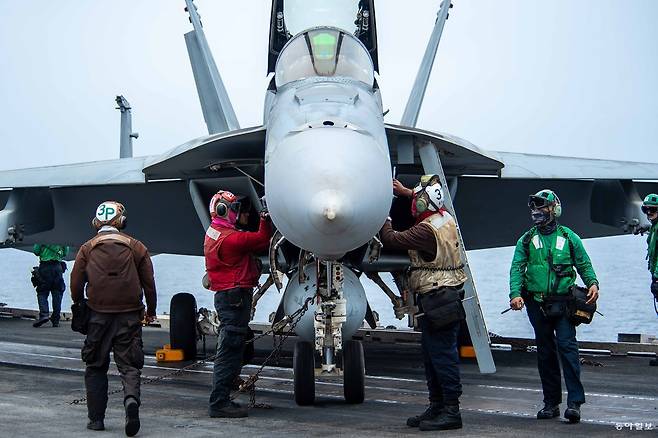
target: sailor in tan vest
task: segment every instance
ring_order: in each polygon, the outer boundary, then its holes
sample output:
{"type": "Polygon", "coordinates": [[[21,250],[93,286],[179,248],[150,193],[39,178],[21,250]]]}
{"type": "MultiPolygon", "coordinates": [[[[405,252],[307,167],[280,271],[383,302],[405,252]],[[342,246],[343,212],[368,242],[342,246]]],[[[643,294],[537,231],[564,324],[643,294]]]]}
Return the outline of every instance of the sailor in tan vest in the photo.
{"type": "Polygon", "coordinates": [[[407,425],[425,430],[460,429],[462,424],[459,408],[459,398],[462,393],[458,363],[457,338],[460,322],[465,316],[461,301],[463,297],[463,285],[467,279],[460,253],[458,232],[455,220],[443,206],[443,193],[439,177],[435,175],[424,175],[417,186],[412,190],[405,187],[397,180],[393,181],[395,195],[412,197],[411,212],[415,219],[415,225],[405,231],[393,231],[389,217],[379,233],[384,247],[408,250],[411,263],[408,272],[408,292],[417,294],[420,310],[418,318],[422,332],[421,340],[430,404],[425,412],[407,420],[407,425]]]}

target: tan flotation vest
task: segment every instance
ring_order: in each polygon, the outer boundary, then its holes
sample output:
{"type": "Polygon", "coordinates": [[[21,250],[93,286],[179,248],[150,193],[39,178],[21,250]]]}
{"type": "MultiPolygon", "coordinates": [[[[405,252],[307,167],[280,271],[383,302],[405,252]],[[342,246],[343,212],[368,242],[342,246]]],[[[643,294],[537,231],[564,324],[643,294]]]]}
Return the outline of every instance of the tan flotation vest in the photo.
{"type": "Polygon", "coordinates": [[[409,285],[411,290],[416,293],[425,293],[446,286],[461,286],[467,279],[460,255],[459,240],[456,222],[448,212],[444,212],[443,215],[435,214],[425,219],[420,223],[426,223],[431,226],[436,240],[437,247],[435,259],[427,263],[416,250],[408,250],[411,263],[409,278],[409,285]]]}

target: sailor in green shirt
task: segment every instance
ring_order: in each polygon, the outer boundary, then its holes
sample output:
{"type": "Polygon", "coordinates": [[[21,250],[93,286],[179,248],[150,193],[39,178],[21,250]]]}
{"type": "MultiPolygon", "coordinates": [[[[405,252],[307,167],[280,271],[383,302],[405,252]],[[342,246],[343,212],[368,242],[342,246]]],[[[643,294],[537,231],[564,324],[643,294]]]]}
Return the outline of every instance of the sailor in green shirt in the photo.
{"type": "MultiPolygon", "coordinates": [[[[641,212],[645,213],[647,218],[651,224],[650,228],[644,230],[648,231],[647,244],[647,254],[648,268],[652,278],[650,289],[654,297],[654,302],[658,303],[658,194],[649,194],[644,199],[641,212]]],[[[652,359],[649,364],[653,366],[658,366],[658,359],[652,359]]]]}
{"type": "Polygon", "coordinates": [[[552,190],[544,189],[529,197],[528,203],[534,225],[517,242],[510,271],[510,308],[520,310],[525,306],[536,337],[539,374],[542,382],[545,406],[537,414],[537,419],[549,419],[559,416],[559,405],[562,400],[560,366],[561,362],[568,394],[567,401],[568,406],[564,415],[570,422],[578,422],[580,418],[580,405],[585,403],[585,394],[580,378],[579,354],[575,326],[569,319],[564,305],[562,314],[554,317],[547,317],[542,304],[547,296],[567,296],[575,282],[577,272],[589,289],[588,303],[598,300],[598,282],[590,260],[578,235],[568,228],[556,222],[563,212],[560,200],[552,190]]]}
{"type": "Polygon", "coordinates": [[[39,308],[39,316],[37,321],[32,325],[38,328],[50,320],[54,328],[59,325],[62,298],[65,290],[65,283],[63,278],[63,274],[66,269],[66,264],[62,261],[69,251],[69,246],[35,244],[33,248],[34,254],[38,256],[40,261],[36,277],[33,281],[36,287],[37,297],[39,308]],[[53,311],[51,316],[49,311],[48,294],[52,294],[52,303],[53,311]]]}

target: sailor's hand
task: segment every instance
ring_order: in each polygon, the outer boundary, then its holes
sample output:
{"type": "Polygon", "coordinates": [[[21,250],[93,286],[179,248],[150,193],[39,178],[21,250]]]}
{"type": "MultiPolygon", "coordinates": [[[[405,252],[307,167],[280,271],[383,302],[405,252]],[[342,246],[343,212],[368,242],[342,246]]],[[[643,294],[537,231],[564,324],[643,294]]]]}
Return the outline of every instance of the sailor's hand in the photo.
{"type": "Polygon", "coordinates": [[[156,320],[156,316],[146,315],[144,319],[144,321],[147,325],[152,323],[156,320]]]}
{"type": "Polygon", "coordinates": [[[393,191],[394,195],[398,196],[411,197],[413,193],[411,189],[406,188],[401,182],[396,179],[393,179],[393,191]]]}
{"type": "Polygon", "coordinates": [[[522,310],[522,309],[524,306],[524,301],[522,297],[516,297],[510,301],[510,307],[514,310],[522,310]]]}
{"type": "Polygon", "coordinates": [[[597,284],[594,284],[589,287],[589,291],[587,295],[588,300],[587,300],[586,304],[591,304],[596,302],[599,296],[599,289],[597,284]]]}

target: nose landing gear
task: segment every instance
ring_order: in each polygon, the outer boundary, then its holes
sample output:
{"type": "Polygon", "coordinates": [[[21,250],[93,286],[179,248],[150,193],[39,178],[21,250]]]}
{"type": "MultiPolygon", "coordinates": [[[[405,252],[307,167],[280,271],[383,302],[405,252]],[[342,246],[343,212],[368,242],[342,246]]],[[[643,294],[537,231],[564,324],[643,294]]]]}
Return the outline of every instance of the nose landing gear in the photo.
{"type": "Polygon", "coordinates": [[[343,342],[342,327],[347,319],[347,301],[343,295],[343,267],[340,263],[328,262],[323,267],[318,261],[317,303],[313,326],[315,335],[314,344],[302,340],[296,344],[293,360],[295,401],[300,405],[311,405],[315,398],[315,377],[327,377],[344,376],[344,396],[348,403],[356,404],[364,402],[365,369],[363,347],[360,341],[348,340],[343,342]],[[318,368],[315,358],[319,358],[318,368]]]}

